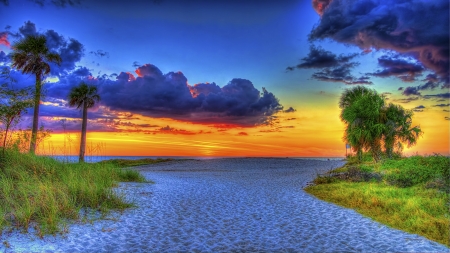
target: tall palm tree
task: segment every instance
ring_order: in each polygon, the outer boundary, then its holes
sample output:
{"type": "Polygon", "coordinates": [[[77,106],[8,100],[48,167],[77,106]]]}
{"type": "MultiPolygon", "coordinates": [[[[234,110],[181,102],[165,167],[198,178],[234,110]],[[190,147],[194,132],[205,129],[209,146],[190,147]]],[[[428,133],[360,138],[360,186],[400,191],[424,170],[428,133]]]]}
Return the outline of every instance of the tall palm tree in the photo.
{"type": "Polygon", "coordinates": [[[412,119],[413,113],[411,110],[406,110],[401,106],[390,103],[385,109],[385,124],[386,126],[384,136],[384,143],[385,151],[388,157],[392,158],[394,147],[397,146],[397,149],[401,151],[403,147],[402,143],[406,143],[408,147],[412,146],[416,144],[419,136],[423,133],[420,126],[411,127],[412,123],[412,119]]]}
{"type": "Polygon", "coordinates": [[[81,134],[80,151],[79,158],[79,162],[84,162],[85,149],[86,143],[86,137],[87,117],[87,113],[88,109],[94,106],[96,102],[100,102],[100,97],[97,92],[97,86],[88,85],[83,82],[78,86],[72,88],[69,97],[69,106],[73,107],[76,106],[78,110],[81,106],[82,108],[83,114],[81,134]]]}
{"type": "Polygon", "coordinates": [[[12,47],[13,50],[12,55],[12,66],[20,70],[24,73],[34,74],[35,76],[34,112],[33,119],[32,132],[30,146],[30,153],[35,153],[38,127],[39,107],[41,96],[42,81],[46,75],[50,74],[50,62],[61,63],[61,58],[58,54],[50,52],[46,44],[46,38],[42,35],[32,35],[24,38],[15,43],[12,47]]]}

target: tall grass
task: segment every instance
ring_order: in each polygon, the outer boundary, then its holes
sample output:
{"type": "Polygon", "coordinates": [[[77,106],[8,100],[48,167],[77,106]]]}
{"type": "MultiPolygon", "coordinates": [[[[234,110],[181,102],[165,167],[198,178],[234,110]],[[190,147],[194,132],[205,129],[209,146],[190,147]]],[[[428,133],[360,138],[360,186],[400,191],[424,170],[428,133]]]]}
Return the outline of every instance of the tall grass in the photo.
{"type": "Polygon", "coordinates": [[[51,158],[25,154],[12,150],[8,150],[0,158],[0,229],[3,230],[8,227],[27,230],[32,225],[40,235],[61,231],[61,223],[68,219],[79,219],[80,210],[86,208],[99,211],[105,213],[112,209],[121,210],[133,206],[133,204],[125,201],[124,197],[116,193],[111,187],[117,186],[119,181],[133,181],[144,182],[145,178],[136,171],[124,170],[118,166],[110,163],[99,163],[95,164],[81,163],[62,163],[51,158]]]}
{"type": "Polygon", "coordinates": [[[368,159],[364,162],[358,164],[352,160],[343,167],[333,171],[327,176],[318,177],[315,181],[316,185],[308,187],[306,191],[321,199],[346,207],[351,208],[384,224],[409,232],[421,235],[450,247],[450,201],[449,197],[450,189],[450,158],[439,155],[427,156],[429,157],[417,156],[400,159],[386,160],[382,163],[375,164],[368,159]],[[373,180],[378,177],[382,180],[373,180]]]}

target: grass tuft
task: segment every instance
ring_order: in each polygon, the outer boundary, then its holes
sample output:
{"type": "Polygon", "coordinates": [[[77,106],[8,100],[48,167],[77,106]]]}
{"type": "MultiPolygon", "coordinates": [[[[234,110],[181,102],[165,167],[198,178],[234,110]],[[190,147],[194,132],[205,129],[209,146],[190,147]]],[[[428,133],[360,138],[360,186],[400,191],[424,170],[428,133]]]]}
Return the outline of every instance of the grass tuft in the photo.
{"type": "Polygon", "coordinates": [[[9,227],[27,230],[31,226],[35,227],[39,235],[56,233],[64,230],[64,222],[68,219],[79,219],[81,209],[88,209],[105,213],[113,209],[121,211],[134,205],[125,201],[124,197],[116,193],[112,187],[117,186],[119,181],[129,181],[146,182],[145,178],[136,171],[126,170],[116,165],[109,163],[63,163],[48,157],[41,157],[29,154],[24,154],[8,149],[0,158],[0,229],[3,230],[9,227]]]}

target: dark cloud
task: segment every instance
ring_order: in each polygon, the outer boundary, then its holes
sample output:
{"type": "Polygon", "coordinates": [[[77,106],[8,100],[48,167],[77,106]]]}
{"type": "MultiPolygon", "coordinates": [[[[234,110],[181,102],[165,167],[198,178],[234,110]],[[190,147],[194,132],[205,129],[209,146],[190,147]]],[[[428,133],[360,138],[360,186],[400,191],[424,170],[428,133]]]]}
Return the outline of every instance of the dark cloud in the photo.
{"type": "Polygon", "coordinates": [[[299,64],[293,67],[288,67],[287,70],[292,70],[295,68],[303,69],[304,68],[322,68],[337,67],[342,64],[347,63],[353,58],[359,54],[355,54],[343,55],[338,56],[331,52],[327,51],[322,48],[311,45],[310,47],[310,51],[307,56],[301,59],[302,63],[299,64]]]}
{"type": "Polygon", "coordinates": [[[393,101],[395,101],[401,103],[411,103],[409,102],[419,100],[419,97],[417,96],[415,97],[410,97],[402,99],[397,99],[393,101]]]}
{"type": "Polygon", "coordinates": [[[248,133],[244,132],[239,132],[238,135],[241,136],[248,136],[248,133]]]}
{"type": "Polygon", "coordinates": [[[35,35],[37,34],[37,32],[35,24],[30,21],[26,21],[24,25],[23,26],[19,28],[19,31],[22,36],[26,36],[35,35]]]}
{"type": "Polygon", "coordinates": [[[312,75],[312,78],[320,81],[337,82],[342,82],[346,84],[372,84],[369,77],[363,76],[358,78],[351,75],[351,70],[360,63],[355,62],[350,61],[359,54],[338,55],[319,47],[311,45],[309,54],[300,60],[303,62],[295,66],[287,67],[286,71],[292,71],[297,68],[300,69],[306,69],[310,68],[321,69],[320,71],[316,72],[312,75]]]}
{"type": "Polygon", "coordinates": [[[450,120],[450,117],[447,116],[443,118],[446,120],[450,120]]]}
{"type": "Polygon", "coordinates": [[[357,46],[364,50],[377,49],[393,50],[404,55],[414,57],[426,68],[433,70],[445,83],[449,83],[449,0],[428,1],[424,0],[410,1],[386,0],[339,0],[327,1],[315,0],[315,2],[322,3],[322,7],[316,9],[321,16],[320,22],[311,32],[309,36],[310,40],[330,38],[336,41],[357,46]]]}
{"type": "Polygon", "coordinates": [[[139,62],[135,61],[134,61],[132,65],[132,67],[137,68],[141,66],[141,64],[139,62]]]}
{"type": "Polygon", "coordinates": [[[440,93],[442,94],[428,95],[424,95],[423,97],[427,99],[450,99],[450,93],[440,93]]]}
{"type": "Polygon", "coordinates": [[[449,107],[450,105],[450,104],[436,104],[438,105],[433,105],[433,107],[449,107]]]}
{"type": "Polygon", "coordinates": [[[5,52],[1,51],[0,52],[0,63],[4,63],[9,62],[9,57],[7,56],[5,52]]]}
{"type": "Polygon", "coordinates": [[[404,89],[404,87],[399,87],[398,90],[400,91],[404,89]]]}
{"type": "Polygon", "coordinates": [[[189,135],[193,135],[197,133],[191,131],[180,129],[171,128],[171,127],[167,125],[168,126],[160,128],[158,131],[148,132],[150,133],[154,133],[154,134],[158,133],[173,134],[178,135],[176,134],[189,135]]]}
{"type": "Polygon", "coordinates": [[[418,112],[423,112],[426,107],[422,105],[420,105],[418,106],[414,108],[413,107],[413,111],[418,112]]]}
{"type": "Polygon", "coordinates": [[[98,57],[104,57],[109,58],[109,52],[107,52],[102,50],[99,50],[95,51],[91,51],[90,54],[92,54],[98,57]]]}
{"type": "Polygon", "coordinates": [[[10,32],[9,35],[13,35],[19,39],[29,35],[41,34],[45,36],[47,40],[47,46],[51,52],[58,53],[61,57],[62,61],[60,65],[53,63],[50,64],[51,68],[51,75],[58,76],[66,75],[69,72],[75,69],[77,61],[78,63],[84,54],[84,46],[80,42],[75,39],[71,38],[67,40],[64,37],[53,30],[48,30],[42,33],[37,32],[35,24],[30,21],[26,21],[23,26],[19,28],[19,33],[15,34],[10,32]]]}
{"type": "Polygon", "coordinates": [[[294,112],[297,110],[292,107],[289,107],[289,108],[283,111],[283,112],[288,113],[294,112]]]}
{"type": "Polygon", "coordinates": [[[378,59],[378,65],[384,69],[378,71],[374,73],[369,73],[369,75],[380,77],[391,77],[393,76],[398,78],[405,82],[412,82],[416,80],[416,76],[419,76],[425,69],[421,64],[416,61],[412,61],[409,59],[402,58],[398,55],[384,55],[378,59]]]}
{"type": "Polygon", "coordinates": [[[4,4],[5,6],[9,6],[9,0],[0,0],[0,3],[4,4]]]}
{"type": "Polygon", "coordinates": [[[326,68],[321,71],[317,72],[312,75],[312,78],[317,80],[331,82],[341,82],[349,85],[365,84],[369,85],[373,83],[369,79],[369,77],[365,76],[360,76],[362,77],[357,78],[351,75],[351,69],[356,65],[351,63],[347,63],[338,67],[332,68],[326,68]]]}
{"type": "Polygon", "coordinates": [[[180,72],[171,72],[164,74],[155,66],[147,63],[135,70],[139,77],[135,77],[129,73],[119,73],[116,81],[104,80],[99,82],[102,99],[102,103],[113,110],[134,112],[152,117],[168,117],[180,120],[208,123],[231,123],[237,125],[251,125],[267,123],[272,115],[284,109],[274,95],[263,88],[262,93],[256,89],[250,81],[243,79],[234,79],[221,88],[214,83],[202,83],[191,86],[187,84],[187,78],[180,72]]]}
{"type": "Polygon", "coordinates": [[[64,8],[70,6],[74,7],[77,6],[81,5],[81,0],[28,0],[32,2],[33,2],[41,7],[43,7],[46,5],[53,5],[57,7],[64,8]]]}
{"type": "Polygon", "coordinates": [[[416,95],[420,96],[422,94],[418,91],[420,90],[416,87],[407,87],[403,90],[402,94],[406,96],[416,95]]]}

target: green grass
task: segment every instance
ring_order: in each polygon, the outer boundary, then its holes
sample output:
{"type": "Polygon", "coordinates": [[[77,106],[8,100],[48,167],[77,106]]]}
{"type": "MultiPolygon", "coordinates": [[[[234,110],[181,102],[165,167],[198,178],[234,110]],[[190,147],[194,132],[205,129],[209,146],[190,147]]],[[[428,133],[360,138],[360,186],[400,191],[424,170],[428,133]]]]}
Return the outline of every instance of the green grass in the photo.
{"type": "Polygon", "coordinates": [[[376,174],[381,176],[382,180],[377,182],[373,180],[351,182],[355,177],[336,177],[326,176],[318,177],[315,181],[316,185],[304,189],[309,193],[319,198],[345,207],[354,209],[358,212],[386,225],[412,233],[418,234],[435,241],[450,246],[450,219],[449,182],[450,158],[442,156],[435,155],[426,157],[418,156],[393,160],[388,160],[377,164],[367,161],[360,164],[352,162],[334,171],[342,173],[353,171],[376,174]]]}
{"type": "Polygon", "coordinates": [[[153,164],[163,162],[171,161],[174,159],[163,159],[159,158],[155,159],[144,158],[142,159],[131,160],[125,159],[112,159],[99,162],[99,163],[104,164],[111,164],[122,168],[126,167],[130,167],[144,165],[153,164]]]}
{"type": "Polygon", "coordinates": [[[51,158],[19,153],[8,149],[5,154],[0,156],[0,230],[2,231],[8,228],[14,228],[26,230],[32,225],[40,235],[57,233],[62,231],[62,225],[69,219],[79,219],[81,209],[88,209],[105,214],[111,210],[123,210],[134,205],[126,201],[123,197],[112,189],[121,181],[127,181],[146,182],[145,178],[136,171],[124,169],[120,165],[112,163],[61,163],[51,158]]]}

